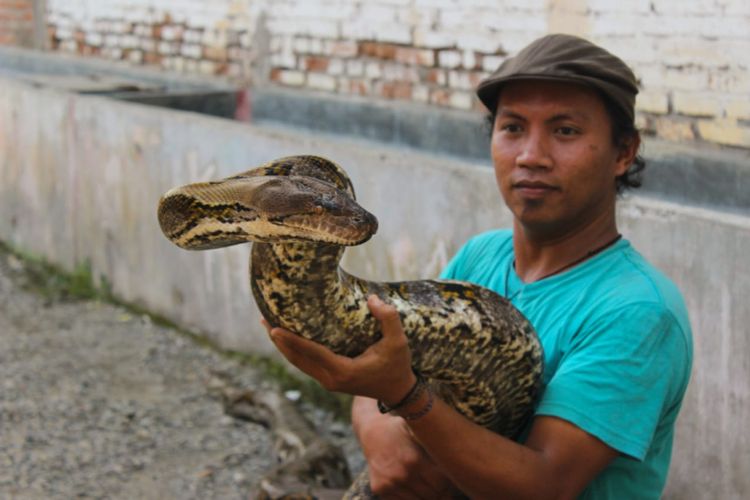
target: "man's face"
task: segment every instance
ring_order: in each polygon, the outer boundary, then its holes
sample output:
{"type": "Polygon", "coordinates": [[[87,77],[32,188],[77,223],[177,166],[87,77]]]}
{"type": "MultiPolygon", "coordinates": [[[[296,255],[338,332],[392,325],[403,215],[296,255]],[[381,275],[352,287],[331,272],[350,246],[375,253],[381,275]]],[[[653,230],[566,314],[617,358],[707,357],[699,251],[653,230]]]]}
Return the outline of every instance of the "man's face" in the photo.
{"type": "Polygon", "coordinates": [[[612,140],[610,119],[602,99],[594,90],[574,84],[528,80],[508,83],[502,90],[492,137],[491,151],[498,185],[506,203],[518,223],[528,230],[550,236],[562,236],[585,226],[607,213],[613,213],[616,194],[615,178],[626,171],[632,159],[632,153],[615,147],[612,140]]]}

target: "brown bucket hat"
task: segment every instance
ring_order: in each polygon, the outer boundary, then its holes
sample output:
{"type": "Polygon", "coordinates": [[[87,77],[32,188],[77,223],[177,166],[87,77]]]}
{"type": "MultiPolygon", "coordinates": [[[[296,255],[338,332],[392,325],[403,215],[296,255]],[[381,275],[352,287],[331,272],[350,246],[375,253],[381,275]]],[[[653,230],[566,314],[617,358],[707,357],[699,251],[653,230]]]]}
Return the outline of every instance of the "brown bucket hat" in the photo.
{"type": "Polygon", "coordinates": [[[510,81],[534,79],[566,82],[586,85],[598,90],[628,116],[632,123],[634,116],[635,97],[638,91],[636,78],[631,69],[619,58],[602,48],[582,38],[564,34],[551,34],[536,40],[519,52],[516,56],[506,59],[492,75],[480,83],[477,89],[477,94],[482,103],[490,110],[495,110],[502,85],[510,81]]]}

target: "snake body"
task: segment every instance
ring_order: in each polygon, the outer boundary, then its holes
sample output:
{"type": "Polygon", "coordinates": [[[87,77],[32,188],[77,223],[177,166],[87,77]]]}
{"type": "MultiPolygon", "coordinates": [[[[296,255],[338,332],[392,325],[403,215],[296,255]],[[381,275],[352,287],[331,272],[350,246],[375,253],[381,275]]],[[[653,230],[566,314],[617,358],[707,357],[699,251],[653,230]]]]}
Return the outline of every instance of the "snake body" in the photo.
{"type": "Polygon", "coordinates": [[[541,388],[542,350],[532,325],[508,301],[488,289],[465,282],[438,280],[379,282],[363,280],[344,271],[339,265],[345,247],[366,242],[377,229],[377,219],[357,204],[351,182],[341,166],[318,156],[296,156],[278,159],[254,169],[217,182],[193,184],[171,190],[160,201],[158,216],[162,231],[172,242],[185,249],[205,249],[253,241],[250,276],[253,294],[263,316],[274,326],[281,326],[347,356],[357,356],[380,338],[379,326],[368,310],[366,296],[375,294],[398,309],[411,350],[414,370],[423,376],[437,396],[471,420],[505,436],[516,436],[530,416],[541,388]]]}

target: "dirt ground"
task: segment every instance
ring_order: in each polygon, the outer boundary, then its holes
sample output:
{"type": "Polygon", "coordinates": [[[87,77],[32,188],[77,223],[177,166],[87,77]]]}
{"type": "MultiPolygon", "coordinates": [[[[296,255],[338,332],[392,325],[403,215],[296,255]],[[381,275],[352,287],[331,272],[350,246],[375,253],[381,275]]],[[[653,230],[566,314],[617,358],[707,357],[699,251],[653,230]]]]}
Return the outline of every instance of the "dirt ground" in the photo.
{"type": "MultiPolygon", "coordinates": [[[[0,250],[0,498],[20,499],[79,498],[166,499],[253,498],[257,482],[275,463],[270,436],[264,427],[224,415],[221,403],[208,392],[206,381],[212,371],[229,374],[244,387],[275,391],[274,384],[249,367],[194,342],[170,328],[155,325],[149,318],[101,301],[55,297],[30,291],[24,261],[0,250]]],[[[348,425],[334,421],[330,414],[306,405],[306,413],[322,432],[344,448],[356,473],[362,461],[348,425]]]]}

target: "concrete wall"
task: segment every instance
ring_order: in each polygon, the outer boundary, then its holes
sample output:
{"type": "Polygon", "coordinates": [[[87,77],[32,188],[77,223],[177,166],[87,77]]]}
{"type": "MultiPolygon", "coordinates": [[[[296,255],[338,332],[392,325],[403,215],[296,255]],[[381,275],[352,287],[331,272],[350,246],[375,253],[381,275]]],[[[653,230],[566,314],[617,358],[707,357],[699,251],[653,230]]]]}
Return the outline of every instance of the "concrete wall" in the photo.
{"type": "MultiPolygon", "coordinates": [[[[176,184],[228,175],[284,154],[313,153],[329,156],[344,165],[350,173],[362,204],[379,217],[381,230],[371,242],[347,252],[346,268],[370,279],[433,277],[468,235],[511,222],[495,190],[493,173],[486,167],[373,144],[269,127],[263,128],[188,113],[151,108],[89,96],[77,96],[2,79],[0,83],[0,238],[69,267],[89,259],[97,276],[107,277],[118,296],[170,317],[189,328],[198,330],[231,348],[272,352],[258,324],[258,314],[251,302],[246,272],[248,248],[239,247],[200,253],[181,251],[166,241],[156,225],[155,208],[159,195],[176,184]]],[[[668,497],[682,499],[750,497],[750,432],[746,429],[750,416],[750,308],[746,307],[750,290],[750,217],[635,197],[620,203],[620,224],[626,236],[679,284],[686,297],[695,333],[695,370],[679,425],[668,497]]]]}
{"type": "Polygon", "coordinates": [[[743,0],[464,0],[218,0],[207,2],[188,0],[48,0],[49,43],[53,49],[156,65],[179,71],[230,76],[238,81],[258,84],[269,80],[275,85],[334,93],[418,102],[440,107],[480,109],[472,93],[477,83],[505,59],[535,38],[550,32],[568,32],[589,38],[618,54],[632,66],[640,80],[642,93],[638,103],[640,126],[661,138],[679,142],[701,141],[750,148],[750,106],[746,97],[750,82],[750,2],[743,0]]]}

